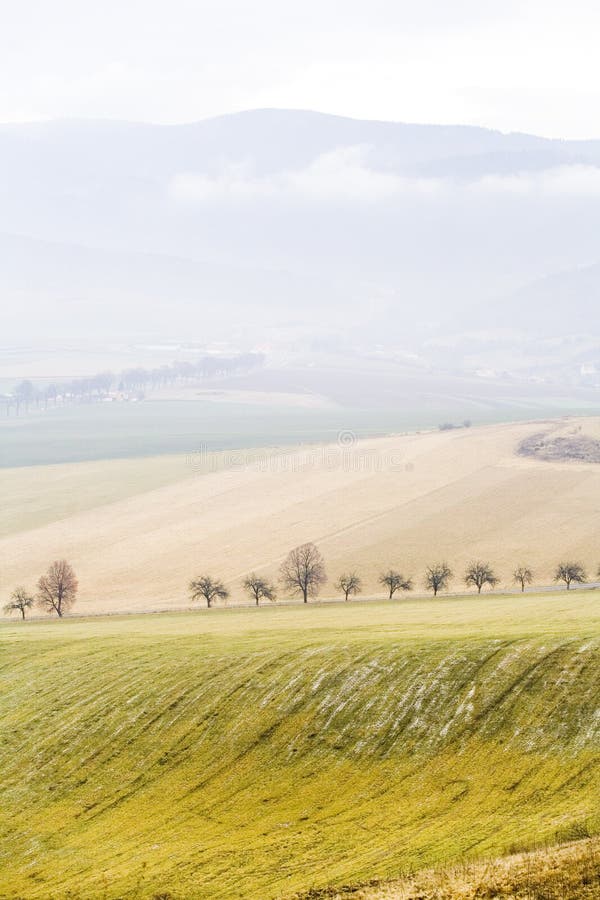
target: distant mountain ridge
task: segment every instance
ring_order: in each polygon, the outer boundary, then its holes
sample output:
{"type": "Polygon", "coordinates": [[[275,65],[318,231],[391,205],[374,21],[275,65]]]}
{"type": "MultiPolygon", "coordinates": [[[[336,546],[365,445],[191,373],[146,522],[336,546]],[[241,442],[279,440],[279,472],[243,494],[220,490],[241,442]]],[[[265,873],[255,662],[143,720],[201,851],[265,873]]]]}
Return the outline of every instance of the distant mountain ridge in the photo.
{"type": "Polygon", "coordinates": [[[595,333],[599,334],[598,323],[600,307],[600,264],[594,264],[551,275],[524,286],[505,302],[503,312],[507,320],[512,317],[523,326],[532,327],[537,325],[548,332],[560,334],[561,327],[565,333],[585,333],[595,329],[595,333]]]}
{"type": "Polygon", "coordinates": [[[398,172],[410,172],[415,165],[426,165],[435,160],[483,157],[501,159],[528,159],[528,169],[537,161],[537,167],[575,162],[600,165],[600,140],[570,141],[546,138],[520,133],[507,133],[474,126],[411,124],[355,119],[302,110],[259,109],[211,118],[183,125],[158,125],[107,120],[60,120],[20,125],[0,125],[0,152],[3,160],[44,162],[39,158],[41,149],[49,166],[67,160],[80,164],[83,172],[93,166],[101,171],[138,169],[155,175],[187,167],[204,168],[250,156],[256,163],[258,171],[271,172],[305,165],[321,155],[341,147],[369,144],[390,154],[385,165],[376,153],[373,163],[398,172]],[[114,147],[112,154],[106,154],[106,145],[114,147]]]}
{"type": "Polygon", "coordinates": [[[273,317],[316,331],[360,323],[373,338],[410,341],[420,334],[448,330],[475,310],[479,325],[492,324],[501,298],[517,297],[528,328],[537,322],[521,304],[538,305],[537,292],[523,286],[551,277],[559,280],[538,290],[557,297],[553,313],[544,323],[561,331],[573,322],[573,303],[582,310],[581,318],[594,318],[597,291],[591,280],[576,274],[571,291],[566,273],[600,257],[600,141],[560,141],[524,134],[507,134],[470,126],[415,125],[350,119],[307,111],[264,109],[172,126],[77,120],[0,126],[0,265],[0,299],[8,311],[0,322],[5,337],[21,341],[43,327],[39,310],[53,310],[42,319],[75,331],[137,327],[174,332],[235,326],[258,331],[273,317]]]}

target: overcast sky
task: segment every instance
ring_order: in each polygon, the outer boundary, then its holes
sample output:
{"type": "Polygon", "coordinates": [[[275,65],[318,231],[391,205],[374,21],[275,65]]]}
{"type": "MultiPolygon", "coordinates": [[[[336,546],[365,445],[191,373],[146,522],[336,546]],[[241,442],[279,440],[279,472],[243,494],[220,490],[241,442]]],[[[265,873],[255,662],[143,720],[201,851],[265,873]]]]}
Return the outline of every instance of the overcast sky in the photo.
{"type": "Polygon", "coordinates": [[[472,124],[560,137],[600,137],[600,4],[593,0],[369,0],[101,0],[0,0],[0,121],[13,122],[64,117],[115,118],[166,123],[186,122],[258,106],[306,108],[361,118],[378,118],[399,121],[472,124]]]}

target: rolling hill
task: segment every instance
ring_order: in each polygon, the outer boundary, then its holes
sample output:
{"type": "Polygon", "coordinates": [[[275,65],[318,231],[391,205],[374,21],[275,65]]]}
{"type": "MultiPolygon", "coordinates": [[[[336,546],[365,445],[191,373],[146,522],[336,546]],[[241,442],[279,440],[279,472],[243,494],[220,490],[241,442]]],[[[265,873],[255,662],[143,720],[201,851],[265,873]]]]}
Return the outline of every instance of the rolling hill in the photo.
{"type": "Polygon", "coordinates": [[[526,563],[534,568],[537,585],[551,585],[555,565],[564,557],[581,560],[593,576],[600,562],[599,527],[600,467],[595,463],[547,461],[518,457],[517,448],[524,438],[544,430],[558,435],[581,431],[600,438],[600,425],[596,418],[515,424],[397,436],[356,442],[352,434],[341,434],[338,444],[269,451],[240,451],[149,459],[136,459],[0,470],[4,503],[0,515],[0,558],[4,595],[19,583],[31,588],[53,559],[66,557],[74,565],[80,580],[79,614],[187,607],[188,580],[202,571],[223,579],[231,589],[233,602],[244,601],[240,581],[253,570],[277,579],[279,565],[292,546],[314,540],[325,556],[329,580],[323,595],[335,598],[334,581],[343,570],[356,569],[363,578],[366,596],[380,596],[379,573],[392,566],[415,578],[419,590],[426,565],[445,558],[455,570],[454,590],[460,590],[462,572],[470,559],[490,559],[508,590],[515,565],[526,563]]]}
{"type": "Polygon", "coordinates": [[[115,900],[119,898],[186,900],[244,897],[248,900],[273,900],[309,890],[394,877],[429,866],[450,865],[598,833],[600,613],[595,593],[478,600],[472,597],[390,603],[363,603],[1,624],[0,713],[3,725],[0,747],[0,895],[8,900],[115,900]]]}
{"type": "Polygon", "coordinates": [[[226,335],[233,341],[242,339],[243,327],[232,322],[247,298],[252,297],[254,311],[266,328],[276,328],[298,317],[288,309],[298,308],[307,297],[328,295],[333,307],[339,308],[344,288],[330,279],[229,261],[199,260],[158,253],[102,248],[72,243],[35,239],[20,235],[0,234],[0,260],[3,274],[0,290],[6,301],[0,312],[0,327],[6,341],[13,336],[15,324],[23,309],[27,310],[29,324],[21,336],[38,344],[42,338],[46,347],[77,346],[83,335],[110,344],[115,342],[115,326],[118,322],[117,336],[126,335],[143,339],[160,335],[162,340],[179,338],[188,331],[202,339],[221,330],[225,319],[230,322],[226,335]],[[287,309],[281,309],[281,297],[286,298],[287,309]]]}
{"type": "Polygon", "coordinates": [[[534,332],[557,335],[565,331],[565,310],[569,310],[569,327],[566,333],[595,334],[596,317],[600,299],[600,263],[558,273],[536,281],[523,287],[498,307],[498,325],[515,327],[534,332]]]}

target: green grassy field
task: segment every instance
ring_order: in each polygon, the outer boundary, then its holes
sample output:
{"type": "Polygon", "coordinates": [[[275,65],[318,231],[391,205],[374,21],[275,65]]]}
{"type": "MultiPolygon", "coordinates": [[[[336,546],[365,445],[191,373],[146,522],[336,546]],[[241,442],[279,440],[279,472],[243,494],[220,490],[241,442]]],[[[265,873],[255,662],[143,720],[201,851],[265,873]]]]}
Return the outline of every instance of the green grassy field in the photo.
{"type": "Polygon", "coordinates": [[[0,410],[0,469],[108,459],[132,459],[151,456],[196,454],[202,449],[212,452],[336,441],[340,432],[352,431],[358,436],[382,436],[392,433],[434,428],[444,421],[462,422],[466,417],[481,425],[559,416],[597,416],[600,411],[597,394],[590,390],[567,390],[562,393],[531,385],[524,394],[522,386],[488,384],[482,379],[458,380],[449,392],[446,375],[442,380],[426,377],[408,381],[385,380],[380,389],[372,385],[368,396],[361,396],[361,377],[351,392],[339,398],[339,404],[323,409],[277,403],[262,405],[253,403],[213,402],[202,394],[178,400],[148,399],[137,404],[121,403],[74,404],[45,410],[34,408],[18,417],[0,410]],[[388,394],[394,398],[392,402],[381,401],[388,394]]]}
{"type": "Polygon", "coordinates": [[[600,831],[600,593],[562,594],[303,606],[0,624],[1,679],[0,808],[0,896],[7,898],[283,898],[311,888],[397,876],[410,870],[487,856],[600,831]]]}

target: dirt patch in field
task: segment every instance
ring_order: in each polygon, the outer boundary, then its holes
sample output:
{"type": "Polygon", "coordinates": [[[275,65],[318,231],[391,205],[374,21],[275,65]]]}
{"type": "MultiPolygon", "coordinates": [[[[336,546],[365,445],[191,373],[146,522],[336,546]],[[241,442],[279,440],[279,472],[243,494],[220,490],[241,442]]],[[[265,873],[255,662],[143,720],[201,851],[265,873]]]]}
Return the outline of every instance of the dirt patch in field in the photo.
{"type": "Polygon", "coordinates": [[[549,433],[538,433],[527,437],[519,445],[517,453],[521,456],[552,462],[566,462],[570,461],[592,463],[600,463],[600,441],[588,435],[577,433],[567,435],[555,436],[549,433]]]}

